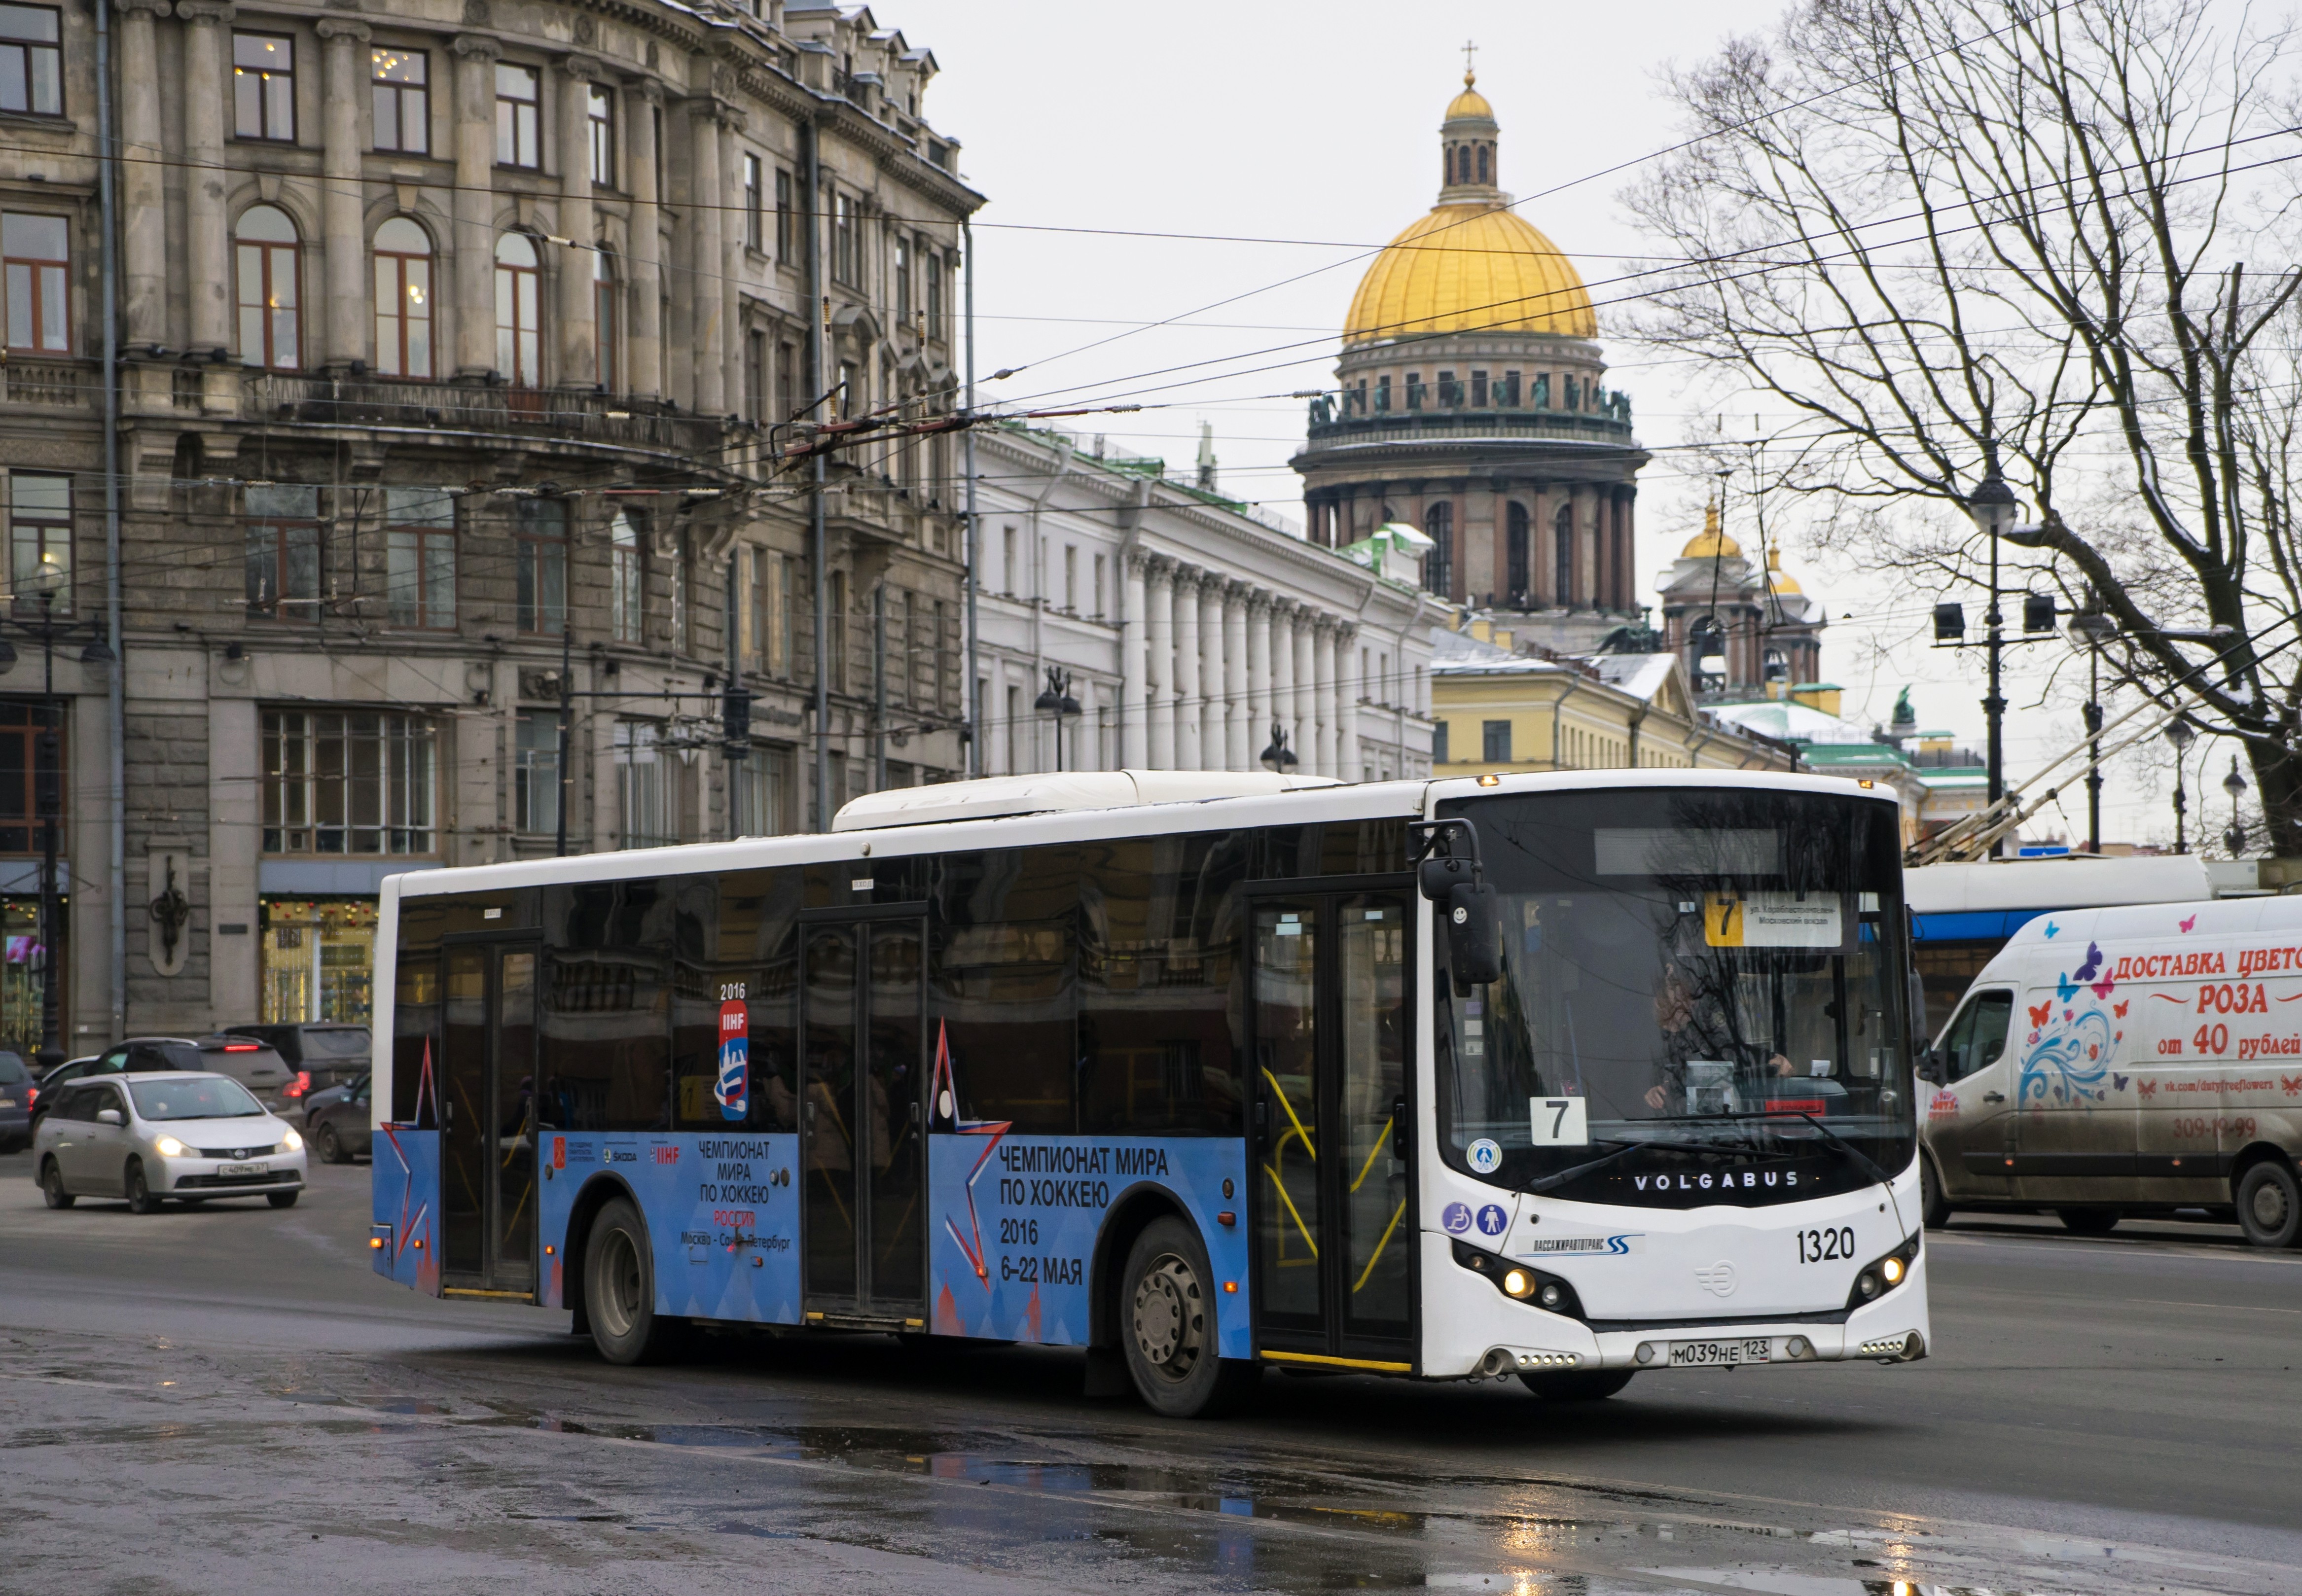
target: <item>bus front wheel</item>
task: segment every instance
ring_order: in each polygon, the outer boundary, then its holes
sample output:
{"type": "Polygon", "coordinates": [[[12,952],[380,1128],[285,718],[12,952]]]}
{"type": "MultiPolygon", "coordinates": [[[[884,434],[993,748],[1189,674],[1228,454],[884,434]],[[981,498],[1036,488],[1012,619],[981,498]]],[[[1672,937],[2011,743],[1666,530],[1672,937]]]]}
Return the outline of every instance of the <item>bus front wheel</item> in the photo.
{"type": "Polygon", "coordinates": [[[1165,1416],[1213,1418],[1237,1408],[1253,1390],[1262,1369],[1250,1360],[1226,1360],[1218,1357],[1217,1318],[1213,1274],[1204,1246],[1193,1230],[1174,1217],[1163,1217],[1145,1228],[1131,1246],[1124,1273],[1119,1317],[1124,1353],[1132,1380],[1147,1405],[1165,1416]]]}
{"type": "Polygon", "coordinates": [[[657,1361],[670,1348],[674,1329],[672,1322],[654,1311],[656,1294],[651,1247],[639,1212],[628,1199],[618,1197],[605,1204],[595,1219],[586,1242],[584,1288],[586,1315],[594,1343],[604,1358],[619,1365],[657,1361]]]}

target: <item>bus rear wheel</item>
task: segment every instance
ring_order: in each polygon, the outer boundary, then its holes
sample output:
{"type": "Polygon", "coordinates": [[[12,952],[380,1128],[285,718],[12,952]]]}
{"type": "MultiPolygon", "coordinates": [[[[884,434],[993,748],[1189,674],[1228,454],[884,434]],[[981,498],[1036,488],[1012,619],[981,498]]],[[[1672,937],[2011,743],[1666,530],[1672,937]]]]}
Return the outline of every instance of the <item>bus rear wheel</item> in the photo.
{"type": "Polygon", "coordinates": [[[1632,1381],[1632,1370],[1597,1370],[1548,1373],[1523,1372],[1517,1376],[1530,1391],[1549,1402],[1584,1402],[1604,1400],[1622,1391],[1632,1381]]]}
{"type": "Polygon", "coordinates": [[[676,1329],[674,1322],[655,1313],[656,1288],[651,1242],[638,1211],[628,1199],[618,1197],[607,1203],[596,1216],[586,1241],[584,1285],[586,1316],[596,1348],[608,1362],[628,1365],[660,1360],[670,1351],[676,1329]]]}
{"type": "Polygon", "coordinates": [[[1193,1229],[1172,1216],[1153,1221],[1133,1241],[1122,1277],[1119,1319],[1124,1354],[1132,1380],[1147,1405],[1164,1415],[1187,1418],[1219,1416],[1238,1407],[1254,1390],[1262,1369],[1250,1360],[1222,1360],[1217,1351],[1217,1318],[1212,1272],[1204,1246],[1193,1229]]]}

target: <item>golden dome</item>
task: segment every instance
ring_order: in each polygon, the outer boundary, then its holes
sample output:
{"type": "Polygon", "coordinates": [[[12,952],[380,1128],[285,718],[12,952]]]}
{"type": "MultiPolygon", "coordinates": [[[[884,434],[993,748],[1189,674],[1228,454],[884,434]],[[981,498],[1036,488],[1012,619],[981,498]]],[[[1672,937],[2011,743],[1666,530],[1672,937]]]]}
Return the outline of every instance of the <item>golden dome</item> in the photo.
{"type": "Polygon", "coordinates": [[[1343,334],[1346,344],[1438,332],[1491,330],[1539,332],[1585,339],[1597,337],[1595,313],[1579,274],[1567,257],[1542,232],[1506,206],[1489,203],[1440,205],[1399,233],[1371,263],[1351,303],[1343,334]]]}
{"type": "Polygon", "coordinates": [[[1768,584],[1770,590],[1777,595],[1802,595],[1802,588],[1795,579],[1782,571],[1779,550],[1769,550],[1767,561],[1768,584]]]}
{"type": "Polygon", "coordinates": [[[1706,559],[1740,558],[1743,551],[1735,541],[1722,532],[1718,507],[1707,507],[1704,530],[1684,547],[1681,558],[1706,559]]]}
{"type": "Polygon", "coordinates": [[[1494,121],[1493,113],[1488,101],[1474,89],[1474,74],[1466,71],[1464,80],[1464,89],[1449,103],[1445,114],[1445,121],[1473,120],[1494,121]]]}

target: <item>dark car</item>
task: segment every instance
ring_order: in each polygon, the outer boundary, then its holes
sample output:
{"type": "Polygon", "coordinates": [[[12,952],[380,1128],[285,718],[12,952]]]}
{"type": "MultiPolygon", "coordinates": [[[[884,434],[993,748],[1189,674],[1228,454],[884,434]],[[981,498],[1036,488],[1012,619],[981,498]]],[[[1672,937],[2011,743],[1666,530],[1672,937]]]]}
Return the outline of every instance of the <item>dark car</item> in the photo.
{"type": "Polygon", "coordinates": [[[231,1025],[223,1029],[225,1035],[256,1039],[276,1051],[294,1078],[283,1095],[292,1102],[306,1099],[312,1092],[350,1083],[371,1068],[371,1032],[367,1026],[338,1022],[313,1021],[231,1025]]]}
{"type": "Polygon", "coordinates": [[[316,1093],[307,1102],[305,1118],[307,1144],[323,1162],[340,1164],[371,1153],[371,1077],[365,1073],[353,1081],[316,1093]]]}
{"type": "Polygon", "coordinates": [[[270,1112],[281,1107],[294,1079],[277,1052],[251,1037],[219,1034],[198,1039],[165,1037],[131,1037],[95,1055],[67,1061],[40,1080],[35,1115],[42,1112],[56,1089],[69,1080],[94,1075],[166,1071],[218,1072],[227,1074],[247,1088],[270,1112]]]}
{"type": "Polygon", "coordinates": [[[30,1145],[34,1106],[39,1088],[21,1054],[0,1048],[0,1153],[13,1153],[30,1145]]]}

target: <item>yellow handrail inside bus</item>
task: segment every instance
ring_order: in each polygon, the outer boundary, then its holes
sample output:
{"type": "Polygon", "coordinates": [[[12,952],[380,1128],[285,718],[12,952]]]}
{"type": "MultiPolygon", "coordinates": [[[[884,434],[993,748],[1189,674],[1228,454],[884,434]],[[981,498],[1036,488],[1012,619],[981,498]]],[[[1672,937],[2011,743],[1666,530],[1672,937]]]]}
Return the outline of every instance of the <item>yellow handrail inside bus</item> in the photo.
{"type": "Polygon", "coordinates": [[[1310,1135],[1295,1112],[1290,1100],[1267,1065],[1262,1071],[1279,1098],[1295,1129],[1296,1133],[1301,1137],[1307,1151],[1315,1161],[1315,1148],[1310,1135]]]}
{"type": "Polygon", "coordinates": [[[1372,1169],[1376,1158],[1387,1145],[1393,1120],[1387,1118],[1361,1170],[1349,1189],[1352,1193],[1356,1193],[1372,1169]]]}
{"type": "Polygon", "coordinates": [[[1402,1197],[1399,1206],[1361,1275],[1352,1288],[1354,1295],[1365,1287],[1382,1253],[1398,1227],[1404,1213],[1405,1201],[1402,1197]]]}
{"type": "Polygon", "coordinates": [[[1311,1252],[1314,1260],[1318,1256],[1317,1244],[1287,1192],[1278,1171],[1273,1164],[1266,1163],[1265,1168],[1270,1176],[1273,1189],[1295,1222],[1311,1252]]]}

